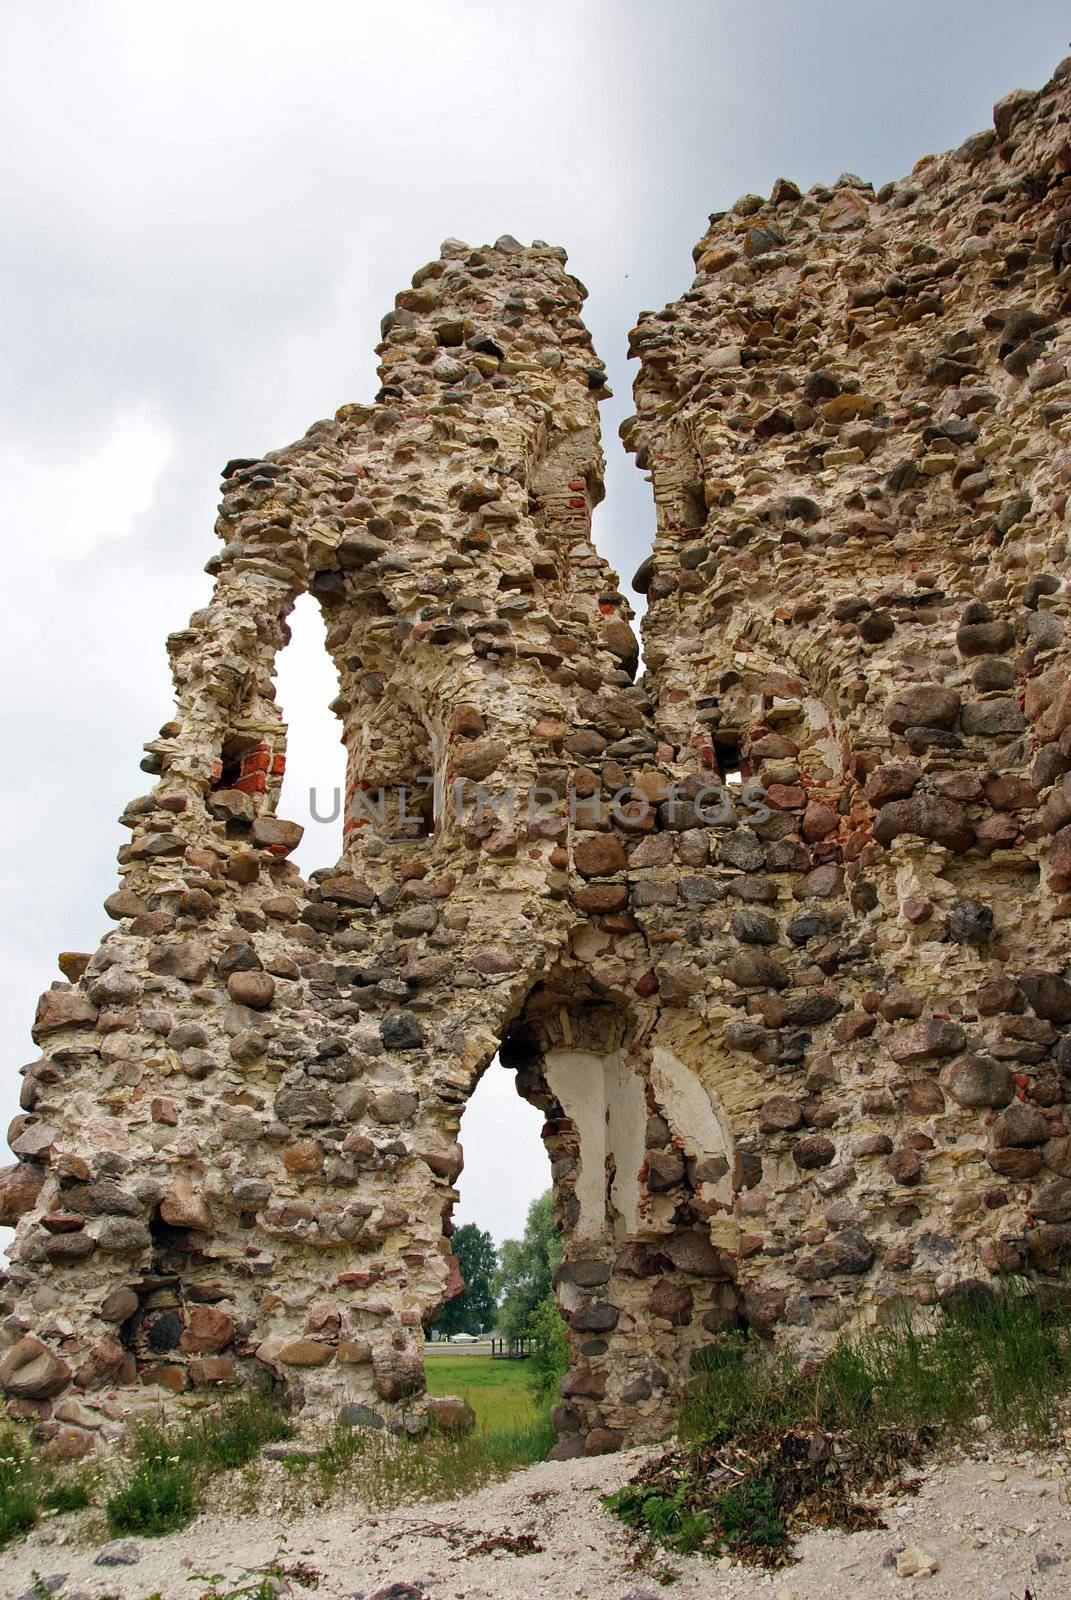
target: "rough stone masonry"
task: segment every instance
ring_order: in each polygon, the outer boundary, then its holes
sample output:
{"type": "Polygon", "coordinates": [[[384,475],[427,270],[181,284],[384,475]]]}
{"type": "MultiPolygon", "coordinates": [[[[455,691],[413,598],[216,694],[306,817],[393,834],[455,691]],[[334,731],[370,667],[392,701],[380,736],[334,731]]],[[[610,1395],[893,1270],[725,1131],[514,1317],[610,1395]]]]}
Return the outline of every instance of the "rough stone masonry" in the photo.
{"type": "Polygon", "coordinates": [[[689,1361],[720,1331],[739,1325],[805,1359],[842,1331],[1058,1263],[1071,1240],[1071,983],[1071,654],[1067,638],[1071,446],[1071,61],[1042,89],[1000,101],[992,129],[877,192],[853,175],[803,195],[786,180],[710,219],[691,290],[633,330],[636,410],[622,434],[653,483],[658,537],[636,581],[648,598],[642,679],[625,596],[588,536],[602,484],[596,408],[606,383],[580,315],[584,292],[555,247],[447,242],[384,319],[376,404],[346,406],[291,447],[226,465],[212,601],[169,641],[178,706],[142,763],[156,782],[127,807],[113,930],[40,999],[0,1212],[19,1226],[3,1288],[2,1390],[55,1453],[76,1455],[143,1405],[198,1406],[233,1384],[268,1383],[294,1408],[418,1427],[425,1411],[421,1332],[460,1283],[448,1239],[464,1104],[496,1052],[541,1109],[565,1254],[558,1290],[573,1357],[555,1414],[560,1455],[602,1452],[664,1432],[689,1361]],[[286,750],[272,673],[295,598],[308,591],[323,608],[349,765],[345,855],[306,883],[288,858],[302,830],[274,815],[286,750]],[[536,813],[508,804],[538,790],[536,813]]]}

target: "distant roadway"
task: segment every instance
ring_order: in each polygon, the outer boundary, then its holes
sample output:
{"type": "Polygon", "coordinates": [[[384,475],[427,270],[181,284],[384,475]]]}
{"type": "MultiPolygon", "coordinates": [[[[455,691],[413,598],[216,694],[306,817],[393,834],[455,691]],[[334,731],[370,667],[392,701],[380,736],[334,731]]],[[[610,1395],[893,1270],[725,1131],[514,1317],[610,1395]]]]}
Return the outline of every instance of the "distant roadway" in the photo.
{"type": "Polygon", "coordinates": [[[477,1355],[490,1356],[492,1352],[490,1340],[479,1340],[471,1343],[465,1342],[457,1343],[445,1341],[427,1341],[423,1347],[424,1358],[439,1356],[460,1356],[477,1355]]]}

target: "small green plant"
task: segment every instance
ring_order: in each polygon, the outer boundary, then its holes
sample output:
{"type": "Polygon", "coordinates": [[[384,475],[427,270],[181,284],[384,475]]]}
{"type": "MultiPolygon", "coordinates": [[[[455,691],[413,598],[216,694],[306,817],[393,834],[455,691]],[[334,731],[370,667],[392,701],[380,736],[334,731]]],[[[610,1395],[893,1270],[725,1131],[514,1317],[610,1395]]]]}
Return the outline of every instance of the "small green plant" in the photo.
{"type": "Polygon", "coordinates": [[[709,1539],[711,1528],[710,1517],[689,1508],[685,1485],[681,1484],[671,1494],[650,1486],[635,1487],[630,1485],[604,1499],[604,1504],[625,1523],[658,1542],[683,1554],[695,1552],[709,1539]]]}
{"type": "Polygon", "coordinates": [[[40,1491],[39,1474],[23,1435],[10,1423],[0,1422],[0,1546],[33,1527],[38,1518],[40,1507],[40,1491]]]}
{"type": "Polygon", "coordinates": [[[652,1542],[678,1550],[682,1529],[708,1547],[727,1549],[740,1559],[774,1567],[789,1559],[792,1531],[805,1523],[856,1530],[879,1525],[878,1514],[858,1497],[879,1481],[889,1481],[942,1446],[970,1438],[974,1420],[983,1412],[993,1421],[995,1435],[1015,1445],[1041,1445],[1058,1432],[1071,1379],[1071,1291],[1065,1283],[1028,1288],[1011,1282],[998,1294],[976,1293],[926,1317],[900,1320],[841,1341],[823,1362],[804,1372],[788,1359],[771,1359],[759,1341],[737,1334],[721,1336],[696,1358],[679,1417],[681,1448],[642,1468],[629,1485],[606,1502],[611,1510],[652,1542]],[[709,1518],[708,1538],[687,1524],[689,1515],[709,1518]]]}
{"type": "Polygon", "coordinates": [[[247,1573],[238,1576],[235,1580],[228,1580],[224,1574],[194,1574],[186,1581],[208,1584],[198,1597],[198,1600],[276,1600],[277,1590],[270,1576],[247,1573]]]}
{"type": "Polygon", "coordinates": [[[773,1486],[766,1478],[744,1482],[739,1489],[729,1491],[715,1498],[712,1503],[712,1512],[723,1540],[732,1548],[748,1543],[760,1549],[779,1550],[787,1543],[787,1531],[778,1514],[773,1486]]]}
{"type": "Polygon", "coordinates": [[[320,1452],[317,1459],[318,1469],[324,1478],[332,1482],[345,1474],[356,1462],[365,1456],[370,1430],[336,1422],[328,1443],[320,1452]]]}
{"type": "Polygon", "coordinates": [[[85,1509],[93,1503],[90,1483],[82,1477],[56,1479],[44,1491],[41,1502],[44,1508],[55,1513],[70,1513],[85,1509]]]}
{"type": "Polygon", "coordinates": [[[324,1574],[310,1563],[300,1560],[285,1563],[281,1552],[263,1569],[266,1576],[288,1580],[291,1585],[295,1584],[302,1588],[317,1589],[324,1574]]]}
{"type": "Polygon", "coordinates": [[[146,1537],[158,1537],[186,1526],[194,1517],[197,1507],[197,1497],[193,1477],[189,1469],[176,1459],[160,1454],[142,1456],[126,1481],[106,1502],[106,1514],[110,1530],[116,1535],[140,1535],[146,1537]]]}

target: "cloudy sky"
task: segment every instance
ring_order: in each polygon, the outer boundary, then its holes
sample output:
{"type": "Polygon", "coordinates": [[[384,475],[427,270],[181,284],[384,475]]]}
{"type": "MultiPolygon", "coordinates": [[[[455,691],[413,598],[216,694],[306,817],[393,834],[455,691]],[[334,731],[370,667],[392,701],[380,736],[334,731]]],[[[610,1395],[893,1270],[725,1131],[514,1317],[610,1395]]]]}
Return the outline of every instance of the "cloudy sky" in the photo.
{"type": "MultiPolygon", "coordinates": [[[[641,477],[619,450],[616,425],[630,411],[626,335],[638,312],[677,297],[691,281],[690,251],[710,212],[787,175],[805,187],[851,170],[880,184],[990,123],[992,103],[1013,86],[1039,87],[1068,49],[1071,18],[1058,0],[897,0],[763,0],[210,0],[163,7],[140,0],[6,0],[0,78],[4,247],[0,259],[0,475],[7,602],[0,637],[0,825],[6,847],[0,860],[0,1112],[14,1114],[36,995],[55,978],[58,950],[93,949],[108,925],[99,904],[115,885],[116,814],[148,784],[138,767],[142,744],[171,713],[162,639],[206,599],[220,465],[286,443],[345,401],[371,399],[379,318],[447,234],[481,244],[504,232],[563,244],[590,291],[587,316],[617,396],[603,407],[610,484],[595,536],[626,582],[648,549],[652,516],[641,477]]],[[[536,1113],[516,1101],[508,1074],[489,1070],[467,1117],[461,1218],[513,1234],[548,1177],[536,1113]]],[[[280,672],[280,697],[294,727],[284,815],[307,823],[308,786],[339,782],[340,753],[327,704],[335,691],[316,617],[303,608],[280,672]]],[[[333,830],[311,825],[299,859],[306,870],[335,860],[333,830]]]]}

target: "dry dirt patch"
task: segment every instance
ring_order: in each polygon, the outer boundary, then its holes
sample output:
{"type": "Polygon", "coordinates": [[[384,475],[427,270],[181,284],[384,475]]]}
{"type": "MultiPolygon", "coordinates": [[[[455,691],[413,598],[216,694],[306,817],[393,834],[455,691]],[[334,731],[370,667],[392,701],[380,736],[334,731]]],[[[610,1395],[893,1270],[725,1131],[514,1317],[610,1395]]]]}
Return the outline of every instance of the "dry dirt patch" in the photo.
{"type": "MultiPolygon", "coordinates": [[[[190,1580],[199,1572],[226,1574],[219,1595],[245,1574],[276,1562],[295,1573],[280,1584],[280,1594],[319,1600],[374,1596],[398,1583],[431,1600],[663,1600],[768,1600],[789,1594],[795,1600],[889,1600],[918,1592],[934,1600],[1024,1600],[1062,1600],[1071,1593],[1071,1478],[1065,1457],[1028,1453],[953,1460],[922,1473],[918,1496],[880,1503],[888,1528],[855,1534],[814,1532],[800,1540],[798,1564],[772,1576],[697,1557],[637,1569],[628,1533],[602,1508],[601,1496],[624,1483],[646,1456],[635,1451],[594,1460],[536,1465],[458,1501],[369,1513],[353,1505],[315,1510],[285,1523],[269,1508],[252,1516],[204,1515],[182,1533],[157,1541],[137,1541],[138,1561],[118,1568],[95,1565],[101,1544],[79,1543],[74,1523],[46,1525],[0,1556],[0,1597],[13,1600],[30,1593],[34,1575],[67,1575],[57,1591],[60,1599],[199,1600],[206,1586],[190,1580]],[[893,1557],[911,1544],[936,1557],[938,1570],[927,1579],[898,1577],[893,1557]]],[[[396,1600],[415,1600],[402,1589],[396,1600]]]]}

